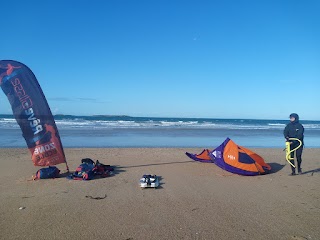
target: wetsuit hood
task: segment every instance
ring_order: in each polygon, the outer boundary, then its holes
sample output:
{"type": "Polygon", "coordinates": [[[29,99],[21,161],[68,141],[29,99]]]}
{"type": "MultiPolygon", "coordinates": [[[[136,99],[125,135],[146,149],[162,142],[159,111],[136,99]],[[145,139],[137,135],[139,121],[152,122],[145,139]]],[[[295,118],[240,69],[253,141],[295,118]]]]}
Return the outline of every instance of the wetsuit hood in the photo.
{"type": "Polygon", "coordinates": [[[296,120],[291,123],[298,123],[299,121],[299,115],[295,113],[291,113],[293,114],[290,114],[290,118],[292,117],[296,118],[294,119],[296,120]]]}

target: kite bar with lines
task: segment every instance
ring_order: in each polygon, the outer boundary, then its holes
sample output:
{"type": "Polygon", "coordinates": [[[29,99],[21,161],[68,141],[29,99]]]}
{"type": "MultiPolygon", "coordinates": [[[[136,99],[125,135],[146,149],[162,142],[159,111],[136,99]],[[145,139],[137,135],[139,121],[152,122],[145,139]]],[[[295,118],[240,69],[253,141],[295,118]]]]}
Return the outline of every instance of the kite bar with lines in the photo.
{"type": "Polygon", "coordinates": [[[302,146],[302,141],[300,139],[296,138],[290,138],[287,140],[292,140],[300,142],[299,143],[299,145],[295,148],[291,150],[290,149],[290,142],[288,141],[286,143],[286,159],[291,166],[295,168],[297,167],[289,160],[294,160],[294,158],[291,158],[291,153],[294,152],[302,146]]]}

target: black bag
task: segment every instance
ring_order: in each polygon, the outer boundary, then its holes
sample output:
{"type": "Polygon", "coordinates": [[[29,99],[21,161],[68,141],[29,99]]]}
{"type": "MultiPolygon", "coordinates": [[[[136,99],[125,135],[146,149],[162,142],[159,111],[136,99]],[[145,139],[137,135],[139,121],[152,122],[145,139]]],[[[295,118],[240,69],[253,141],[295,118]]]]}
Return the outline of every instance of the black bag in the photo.
{"type": "Polygon", "coordinates": [[[88,158],[85,158],[81,160],[81,163],[92,164],[90,165],[95,165],[95,163],[92,159],[88,158]]]}

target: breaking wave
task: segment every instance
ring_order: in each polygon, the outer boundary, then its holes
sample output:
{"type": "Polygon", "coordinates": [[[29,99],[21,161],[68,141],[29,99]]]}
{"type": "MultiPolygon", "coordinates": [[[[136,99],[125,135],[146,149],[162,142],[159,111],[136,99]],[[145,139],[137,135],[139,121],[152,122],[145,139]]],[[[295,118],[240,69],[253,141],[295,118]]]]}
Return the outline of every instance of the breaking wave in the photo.
{"type": "MultiPolygon", "coordinates": [[[[150,129],[154,128],[175,129],[216,129],[261,130],[282,130],[288,121],[280,120],[274,120],[232,119],[208,119],[164,118],[146,118],[124,117],[85,117],[71,116],[65,117],[55,117],[58,128],[65,129],[79,129],[83,128],[90,129],[104,129],[111,128],[109,129],[122,128],[146,128],[150,129]]],[[[19,128],[14,118],[6,117],[0,118],[0,128],[19,128]]],[[[309,121],[303,122],[302,123],[306,129],[320,131],[320,121],[309,121]]]]}

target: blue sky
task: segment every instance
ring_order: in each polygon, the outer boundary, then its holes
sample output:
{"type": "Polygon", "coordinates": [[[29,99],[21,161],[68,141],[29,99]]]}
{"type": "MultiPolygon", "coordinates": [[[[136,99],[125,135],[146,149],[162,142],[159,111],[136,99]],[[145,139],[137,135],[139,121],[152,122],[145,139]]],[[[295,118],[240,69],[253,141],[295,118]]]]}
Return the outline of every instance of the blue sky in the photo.
{"type": "MultiPolygon", "coordinates": [[[[53,113],[81,115],[108,114],[140,116],[233,118],[286,119],[291,112],[298,112],[302,119],[320,120],[320,43],[320,2],[316,0],[304,1],[300,0],[186,1],[161,0],[135,1],[87,1],[81,0],[57,1],[6,1],[1,3],[2,31],[0,42],[0,59],[9,59],[21,61],[33,70],[46,96],[53,113]]],[[[10,106],[4,94],[0,92],[0,113],[11,113],[10,106]]]]}

